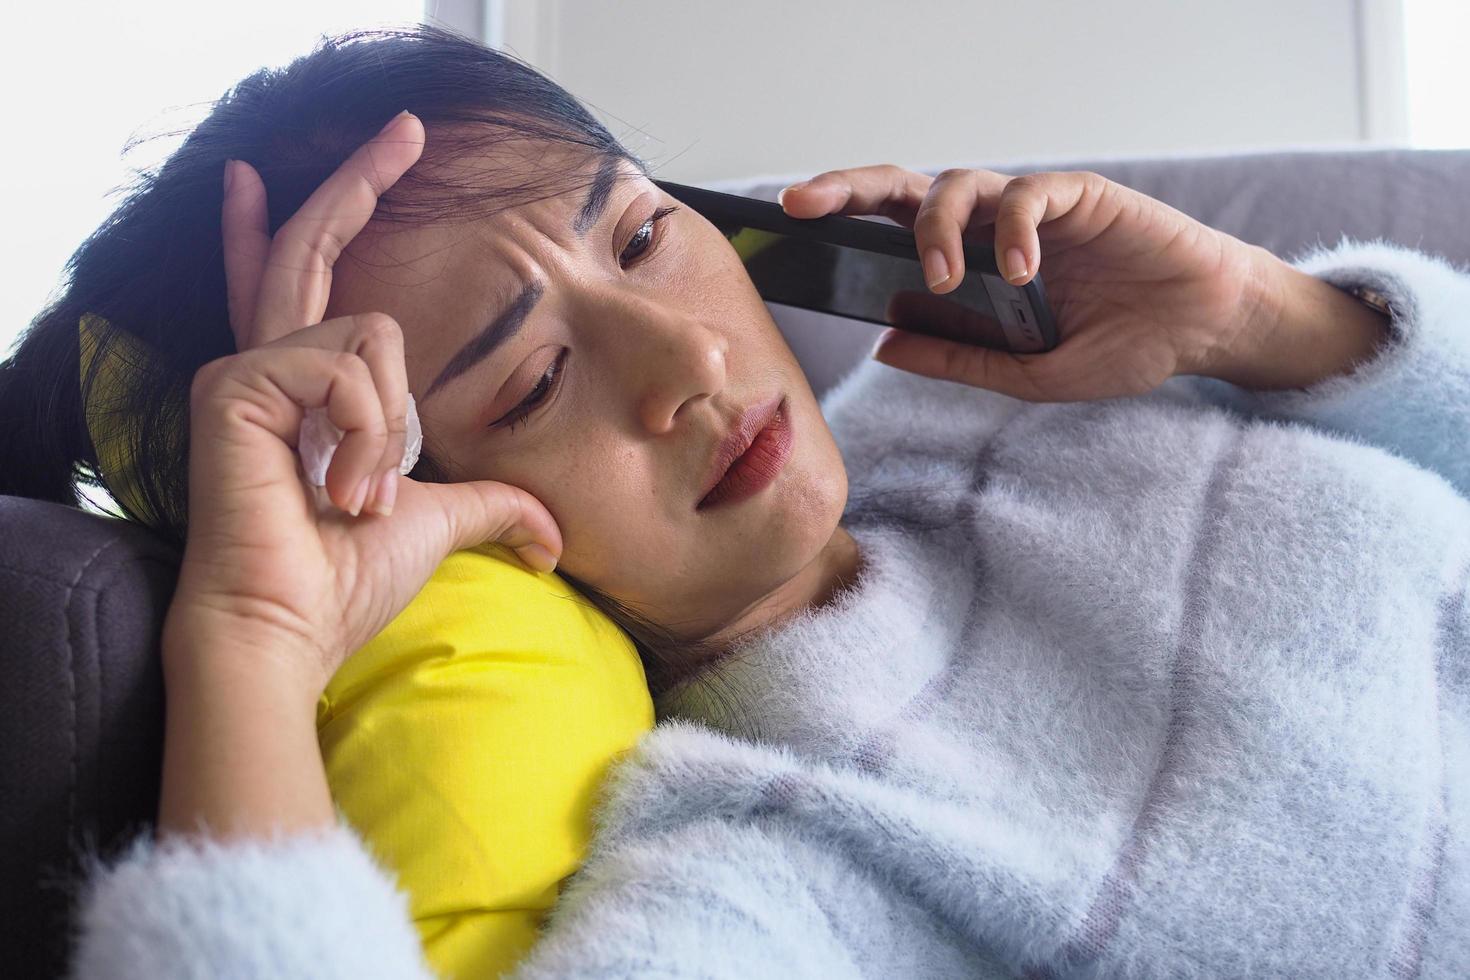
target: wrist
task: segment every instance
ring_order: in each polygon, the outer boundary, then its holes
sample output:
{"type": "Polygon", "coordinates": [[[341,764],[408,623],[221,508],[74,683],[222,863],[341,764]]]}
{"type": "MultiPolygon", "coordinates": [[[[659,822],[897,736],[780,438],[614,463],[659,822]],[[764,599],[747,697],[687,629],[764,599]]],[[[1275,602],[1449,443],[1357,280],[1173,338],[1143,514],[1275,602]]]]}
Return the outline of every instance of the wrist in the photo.
{"type": "Polygon", "coordinates": [[[197,635],[174,629],[164,646],[166,705],[164,758],[157,831],[160,837],[201,834],[213,838],[262,837],[332,825],[336,819],[317,740],[314,696],[297,668],[261,649],[253,649],[245,636],[197,635]]]}
{"type": "Polygon", "coordinates": [[[293,705],[314,715],[315,705],[330,678],[324,676],[322,655],[298,634],[236,615],[176,601],[167,614],[161,638],[161,660],[168,690],[196,684],[217,685],[237,684],[250,691],[268,692],[281,703],[293,705]]]}
{"type": "Polygon", "coordinates": [[[1306,388],[1331,377],[1350,373],[1356,365],[1371,359],[1389,335],[1389,317],[1367,305],[1347,291],[1290,265],[1263,249],[1265,271],[1255,278],[1252,322],[1236,334],[1238,341],[1230,350],[1220,351],[1211,366],[1199,373],[1254,390],[1306,388]]]}

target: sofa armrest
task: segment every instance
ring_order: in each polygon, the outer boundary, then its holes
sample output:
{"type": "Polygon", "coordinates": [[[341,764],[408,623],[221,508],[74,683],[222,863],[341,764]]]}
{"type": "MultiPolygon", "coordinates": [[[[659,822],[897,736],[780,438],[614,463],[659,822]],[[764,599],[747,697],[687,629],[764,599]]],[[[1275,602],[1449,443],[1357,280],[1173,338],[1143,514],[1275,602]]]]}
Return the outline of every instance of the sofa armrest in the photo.
{"type": "Polygon", "coordinates": [[[0,495],[0,628],[5,654],[0,680],[0,875],[0,944],[6,955],[5,974],[13,976],[54,976],[64,971],[78,854],[84,847],[105,851],[154,822],[160,785],[164,699],[158,648],[163,622],[176,582],[181,555],[159,538],[136,524],[42,501],[0,495]]]}

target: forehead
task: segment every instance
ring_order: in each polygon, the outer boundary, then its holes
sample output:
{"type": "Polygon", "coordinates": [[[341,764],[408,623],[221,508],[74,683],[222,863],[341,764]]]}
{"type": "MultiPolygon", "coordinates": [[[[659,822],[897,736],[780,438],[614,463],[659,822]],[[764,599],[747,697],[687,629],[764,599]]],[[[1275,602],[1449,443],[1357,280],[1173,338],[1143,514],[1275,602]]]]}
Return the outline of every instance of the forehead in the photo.
{"type": "Polygon", "coordinates": [[[424,158],[380,200],[379,212],[349,245],[334,271],[328,317],[370,310],[390,313],[404,329],[411,376],[438,369],[470,330],[478,328],[514,298],[531,271],[525,266],[528,250],[577,248],[580,233],[592,240],[591,214],[602,209],[601,222],[615,221],[632,181],[644,174],[634,161],[549,139],[502,138],[465,147],[442,139],[434,156],[435,132],[428,131],[424,158]]]}
{"type": "Polygon", "coordinates": [[[485,244],[529,228],[565,247],[585,232],[622,188],[646,174],[638,163],[628,157],[562,141],[515,135],[435,140],[440,131],[429,129],[423,159],[381,197],[377,212],[347,251],[377,267],[396,265],[418,275],[437,264],[482,258],[485,244]]]}
{"type": "Polygon", "coordinates": [[[646,175],[640,164],[620,151],[597,148],[566,140],[532,136],[487,126],[472,128],[427,128],[423,156],[383,197],[379,215],[400,212],[413,223],[423,223],[423,218],[441,224],[477,222],[503,214],[565,211],[580,202],[587,190],[610,175],[623,181],[646,175]]]}

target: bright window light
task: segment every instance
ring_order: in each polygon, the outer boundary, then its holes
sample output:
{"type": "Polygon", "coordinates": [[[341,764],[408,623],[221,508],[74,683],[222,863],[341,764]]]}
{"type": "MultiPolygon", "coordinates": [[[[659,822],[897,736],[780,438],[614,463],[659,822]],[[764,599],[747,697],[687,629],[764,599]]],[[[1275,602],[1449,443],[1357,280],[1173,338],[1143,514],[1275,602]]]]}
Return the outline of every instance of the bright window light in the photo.
{"type": "Polygon", "coordinates": [[[2,180],[7,192],[8,231],[4,238],[5,289],[0,290],[0,359],[7,355],[19,333],[59,291],[64,262],[121,200],[116,194],[138,170],[155,166],[182,143],[184,133],[208,114],[209,104],[235,83],[261,67],[280,66],[311,50],[321,35],[361,28],[413,25],[423,19],[424,0],[254,0],[247,5],[151,0],[144,2],[27,3],[6,17],[0,76],[7,98],[2,180]],[[122,157],[128,139],[178,131],[180,135],[151,140],[122,157]]]}
{"type": "Polygon", "coordinates": [[[1470,5],[1463,0],[1404,0],[1404,21],[1409,109],[1409,138],[1411,146],[1429,148],[1470,148],[1470,115],[1465,106],[1465,96],[1470,90],[1470,59],[1465,58],[1464,45],[1470,34],[1470,5]]]}

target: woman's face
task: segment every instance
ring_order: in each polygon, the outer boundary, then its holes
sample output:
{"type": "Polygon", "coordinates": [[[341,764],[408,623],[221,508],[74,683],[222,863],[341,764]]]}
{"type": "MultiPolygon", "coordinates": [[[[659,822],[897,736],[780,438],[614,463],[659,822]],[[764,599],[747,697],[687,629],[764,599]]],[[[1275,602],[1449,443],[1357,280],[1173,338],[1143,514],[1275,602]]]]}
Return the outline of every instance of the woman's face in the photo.
{"type": "Polygon", "coordinates": [[[755,625],[778,592],[809,572],[836,534],[848,491],[843,461],[802,371],[725,237],[704,218],[661,191],[626,160],[590,159],[586,150],[547,142],[519,142],[459,164],[492,175],[533,167],[570,175],[563,193],[470,222],[401,226],[372,222],[335,266],[328,317],[376,310],[394,316],[404,332],[407,372],[430,451],[454,480],[495,480],[523,488],[546,505],[564,535],[560,569],[623,601],[688,640],[715,637],[734,624],[755,625]],[[697,510],[718,445],[746,409],[782,395],[794,438],[791,456],[773,484],[740,502],[697,510]],[[658,211],[678,207],[650,224],[658,211]]]}

